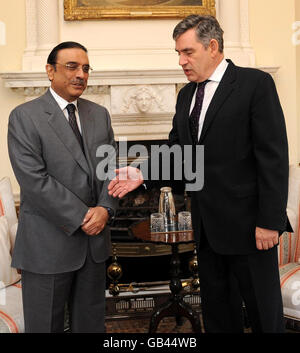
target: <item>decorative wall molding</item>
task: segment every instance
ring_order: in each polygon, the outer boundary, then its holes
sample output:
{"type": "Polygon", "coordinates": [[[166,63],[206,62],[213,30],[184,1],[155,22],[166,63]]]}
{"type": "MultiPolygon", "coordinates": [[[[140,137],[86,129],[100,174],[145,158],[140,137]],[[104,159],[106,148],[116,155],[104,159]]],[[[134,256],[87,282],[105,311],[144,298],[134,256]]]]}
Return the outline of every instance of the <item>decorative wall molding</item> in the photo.
{"type": "Polygon", "coordinates": [[[280,68],[279,66],[274,67],[270,66],[258,66],[257,68],[268,73],[272,75],[275,75],[280,68]]]}
{"type": "Polygon", "coordinates": [[[0,46],[5,45],[6,45],[6,24],[4,22],[0,21],[0,46]]]}
{"type": "MultiPolygon", "coordinates": [[[[162,84],[185,83],[187,82],[186,78],[181,68],[174,70],[121,70],[107,71],[94,70],[89,77],[89,86],[123,85],[137,84],[162,84]]],[[[5,81],[5,87],[11,88],[20,87],[48,87],[50,84],[46,72],[42,71],[37,72],[25,71],[18,72],[13,72],[1,73],[0,75],[5,81]]]]}
{"type": "Polygon", "coordinates": [[[111,94],[112,100],[112,114],[117,115],[127,114],[134,115],[145,115],[150,113],[160,115],[174,110],[174,107],[169,104],[174,101],[175,93],[175,89],[174,85],[130,85],[128,86],[113,86],[111,94]]]}

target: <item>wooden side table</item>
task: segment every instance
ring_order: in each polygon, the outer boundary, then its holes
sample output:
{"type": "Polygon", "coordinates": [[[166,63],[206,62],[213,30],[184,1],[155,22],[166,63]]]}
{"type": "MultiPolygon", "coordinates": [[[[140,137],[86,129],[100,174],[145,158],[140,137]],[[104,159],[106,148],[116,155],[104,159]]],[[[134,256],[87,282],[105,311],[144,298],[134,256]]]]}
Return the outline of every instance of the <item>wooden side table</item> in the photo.
{"type": "Polygon", "coordinates": [[[130,228],[130,230],[135,237],[143,241],[148,242],[168,244],[172,247],[172,256],[170,266],[170,272],[171,276],[169,285],[171,293],[171,295],[168,301],[157,308],[152,315],[150,321],[149,333],[155,333],[159,323],[163,317],[172,316],[178,318],[183,316],[189,319],[195,333],[202,333],[201,325],[198,313],[194,311],[190,305],[184,302],[182,294],[182,284],[179,276],[180,272],[180,259],[178,253],[178,245],[184,243],[189,243],[194,242],[193,231],[173,231],[154,233],[150,232],[150,220],[145,220],[134,224],[130,228]]]}

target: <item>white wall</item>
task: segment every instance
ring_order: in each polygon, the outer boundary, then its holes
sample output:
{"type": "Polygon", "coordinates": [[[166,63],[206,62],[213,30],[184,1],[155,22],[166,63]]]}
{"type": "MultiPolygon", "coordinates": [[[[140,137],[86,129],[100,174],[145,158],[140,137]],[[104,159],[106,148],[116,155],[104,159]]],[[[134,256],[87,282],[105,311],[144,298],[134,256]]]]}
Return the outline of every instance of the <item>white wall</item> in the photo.
{"type": "Polygon", "coordinates": [[[300,162],[300,110],[300,32],[299,34],[300,28],[300,0],[296,1],[296,11],[295,22],[298,22],[297,27],[298,28],[297,33],[297,41],[298,43],[296,49],[296,63],[297,67],[296,71],[297,87],[296,91],[297,109],[297,116],[298,128],[297,132],[298,140],[298,162],[300,162]]]}
{"type": "Polygon", "coordinates": [[[280,66],[279,70],[275,75],[276,84],[285,116],[286,120],[288,134],[290,155],[290,163],[295,164],[299,162],[300,155],[298,145],[299,141],[296,88],[297,90],[297,79],[296,74],[297,70],[296,49],[292,42],[292,33],[293,35],[292,25],[295,20],[295,5],[300,0],[290,0],[285,2],[278,0],[249,0],[250,18],[250,40],[256,54],[256,62],[257,66],[280,66]]]}

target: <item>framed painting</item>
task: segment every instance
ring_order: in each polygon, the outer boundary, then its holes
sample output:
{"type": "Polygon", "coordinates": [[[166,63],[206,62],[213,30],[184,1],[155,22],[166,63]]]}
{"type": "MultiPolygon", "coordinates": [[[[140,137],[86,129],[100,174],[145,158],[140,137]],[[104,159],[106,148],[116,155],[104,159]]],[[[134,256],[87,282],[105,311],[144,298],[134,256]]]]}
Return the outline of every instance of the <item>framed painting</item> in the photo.
{"type": "Polygon", "coordinates": [[[69,21],[73,20],[104,19],[124,19],[137,18],[142,19],[165,18],[182,18],[191,14],[216,15],[215,4],[215,0],[64,0],[64,18],[69,21]]]}

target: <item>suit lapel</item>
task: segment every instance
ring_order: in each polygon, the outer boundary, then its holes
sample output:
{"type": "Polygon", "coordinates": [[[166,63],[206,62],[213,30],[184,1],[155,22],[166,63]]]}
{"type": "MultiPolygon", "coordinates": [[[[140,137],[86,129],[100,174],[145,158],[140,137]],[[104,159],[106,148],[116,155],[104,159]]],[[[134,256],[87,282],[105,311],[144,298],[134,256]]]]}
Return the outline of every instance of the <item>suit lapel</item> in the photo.
{"type": "Polygon", "coordinates": [[[229,64],[219,85],[213,97],[206,114],[204,122],[199,141],[199,145],[202,143],[207,133],[219,110],[230,95],[234,89],[234,82],[236,79],[236,72],[234,64],[229,60],[229,64]]]}
{"type": "Polygon", "coordinates": [[[44,95],[44,101],[48,104],[45,104],[45,112],[49,115],[48,122],[51,127],[57,135],[61,141],[69,151],[72,156],[75,160],[88,175],[90,172],[86,159],[76,138],[69,124],[62,111],[49,91],[44,95]]]}
{"type": "Polygon", "coordinates": [[[95,122],[91,115],[90,110],[90,105],[85,102],[84,100],[80,99],[78,99],[78,104],[77,102],[79,117],[80,117],[80,121],[82,132],[84,146],[86,153],[90,150],[93,143],[95,127],[95,122]]]}
{"type": "Polygon", "coordinates": [[[81,126],[82,132],[83,142],[85,151],[86,159],[89,165],[91,172],[90,174],[92,178],[91,182],[91,186],[93,186],[94,176],[93,169],[93,165],[90,156],[90,151],[93,151],[92,147],[94,138],[95,126],[95,121],[90,112],[90,104],[87,104],[87,102],[81,99],[78,99],[77,103],[81,126]]]}
{"type": "Polygon", "coordinates": [[[182,119],[180,119],[181,127],[181,132],[185,134],[183,141],[188,141],[188,144],[192,144],[192,138],[189,123],[190,108],[192,100],[197,84],[195,83],[191,83],[188,87],[187,85],[188,91],[187,89],[186,97],[183,97],[181,101],[184,105],[182,115],[182,119]]]}

